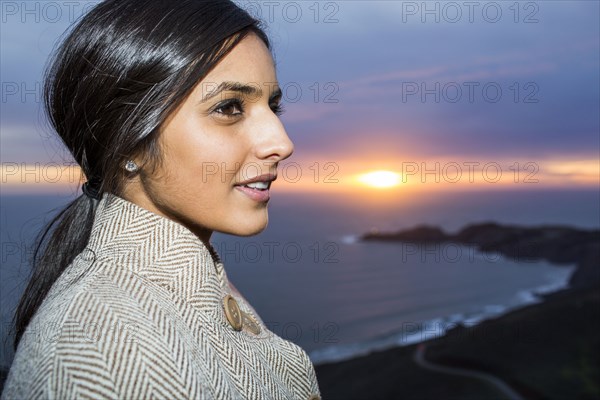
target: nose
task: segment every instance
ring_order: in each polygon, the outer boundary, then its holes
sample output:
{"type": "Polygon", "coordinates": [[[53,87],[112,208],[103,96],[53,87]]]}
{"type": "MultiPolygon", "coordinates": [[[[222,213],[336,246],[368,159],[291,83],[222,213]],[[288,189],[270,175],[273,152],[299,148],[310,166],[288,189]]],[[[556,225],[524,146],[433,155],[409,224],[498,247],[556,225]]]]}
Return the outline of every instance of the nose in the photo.
{"type": "Polygon", "coordinates": [[[270,110],[265,113],[263,120],[256,127],[258,134],[255,136],[257,140],[256,145],[256,154],[259,159],[277,162],[284,160],[290,156],[294,150],[294,145],[287,133],[283,124],[277,115],[270,110]]]}

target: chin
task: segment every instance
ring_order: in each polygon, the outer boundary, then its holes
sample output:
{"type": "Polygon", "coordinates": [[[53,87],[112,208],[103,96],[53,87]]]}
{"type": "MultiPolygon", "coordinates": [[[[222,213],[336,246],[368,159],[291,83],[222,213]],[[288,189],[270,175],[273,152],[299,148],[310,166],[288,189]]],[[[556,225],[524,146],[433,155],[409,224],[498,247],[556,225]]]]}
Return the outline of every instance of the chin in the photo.
{"type": "Polygon", "coordinates": [[[268,217],[265,213],[265,215],[260,217],[250,219],[250,218],[239,219],[234,229],[233,228],[229,234],[239,236],[251,236],[256,235],[264,231],[268,224],[268,217]]]}

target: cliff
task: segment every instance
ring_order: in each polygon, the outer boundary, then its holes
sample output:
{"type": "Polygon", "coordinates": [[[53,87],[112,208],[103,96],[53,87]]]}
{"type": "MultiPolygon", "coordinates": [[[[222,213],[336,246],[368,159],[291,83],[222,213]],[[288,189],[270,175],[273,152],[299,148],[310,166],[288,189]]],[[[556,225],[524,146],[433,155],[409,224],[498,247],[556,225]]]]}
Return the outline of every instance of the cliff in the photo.
{"type": "Polygon", "coordinates": [[[369,233],[362,235],[361,239],[365,241],[392,241],[416,243],[421,244],[450,242],[458,244],[476,246],[478,250],[485,252],[495,252],[519,261],[545,260],[549,262],[562,265],[566,264],[570,265],[574,264],[578,267],[570,279],[570,287],[586,287],[600,282],[600,230],[586,230],[563,226],[545,226],[529,227],[510,225],[503,225],[492,222],[486,222],[466,226],[454,234],[450,234],[437,227],[426,225],[420,225],[410,229],[387,233],[369,233]]]}

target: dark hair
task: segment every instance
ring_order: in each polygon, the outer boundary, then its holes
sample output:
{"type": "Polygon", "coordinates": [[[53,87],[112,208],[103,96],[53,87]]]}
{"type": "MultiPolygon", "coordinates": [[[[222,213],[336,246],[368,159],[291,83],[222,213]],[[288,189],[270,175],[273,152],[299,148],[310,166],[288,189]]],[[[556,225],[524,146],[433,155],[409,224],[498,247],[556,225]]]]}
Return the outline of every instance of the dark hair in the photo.
{"type": "MultiPolygon", "coordinates": [[[[240,41],[251,32],[257,34],[270,49],[270,44],[258,21],[230,0],[106,0],[95,7],[78,22],[58,49],[47,71],[44,89],[45,108],[50,122],[96,191],[121,195],[127,177],[123,168],[126,161],[136,155],[143,157],[142,165],[156,166],[160,159],[157,137],[164,121],[184,100],[200,80],[240,41]]],[[[58,277],[85,247],[89,239],[98,200],[82,195],[70,203],[52,219],[36,238],[31,277],[14,315],[15,334],[14,345],[16,349],[25,329],[58,277]]]]}

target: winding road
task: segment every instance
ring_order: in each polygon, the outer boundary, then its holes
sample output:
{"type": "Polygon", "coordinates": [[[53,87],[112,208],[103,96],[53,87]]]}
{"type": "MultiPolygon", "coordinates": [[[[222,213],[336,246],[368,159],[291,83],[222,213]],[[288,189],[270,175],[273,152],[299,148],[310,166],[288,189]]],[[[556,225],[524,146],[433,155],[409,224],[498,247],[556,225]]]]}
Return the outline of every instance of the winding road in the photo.
{"type": "Polygon", "coordinates": [[[494,386],[505,395],[508,400],[524,400],[523,397],[516,392],[502,380],[493,375],[473,370],[439,365],[429,362],[425,358],[426,345],[422,343],[418,345],[413,358],[416,364],[425,369],[437,372],[479,379],[484,381],[494,386]]]}

